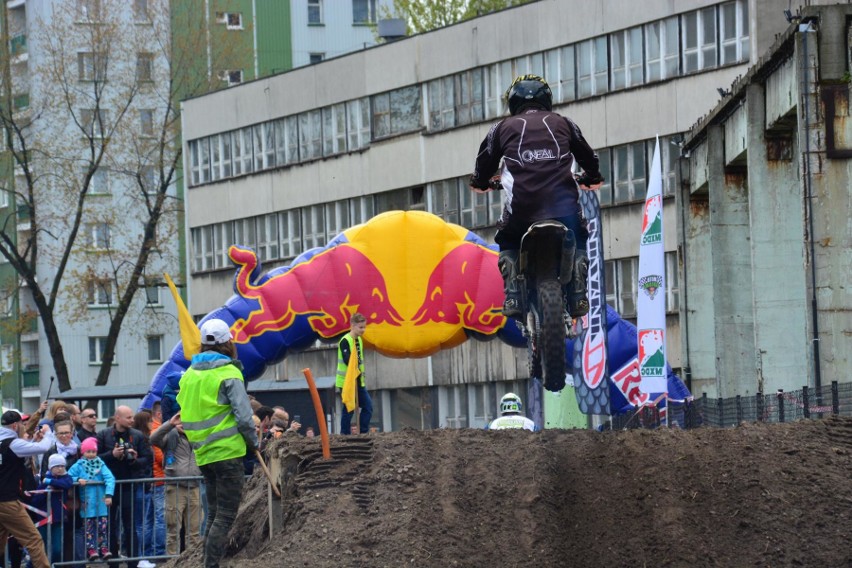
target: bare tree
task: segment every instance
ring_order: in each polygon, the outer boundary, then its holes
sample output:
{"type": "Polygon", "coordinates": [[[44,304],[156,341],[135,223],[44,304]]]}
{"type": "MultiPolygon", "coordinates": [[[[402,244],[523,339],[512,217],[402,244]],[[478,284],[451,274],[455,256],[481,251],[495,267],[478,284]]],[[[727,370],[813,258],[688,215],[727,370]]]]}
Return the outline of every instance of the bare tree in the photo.
{"type": "Polygon", "coordinates": [[[446,26],[506,8],[530,2],[532,0],[393,0],[393,7],[390,9],[384,6],[380,7],[380,13],[383,18],[401,18],[406,21],[409,33],[420,33],[446,26]]]}
{"type": "MultiPolygon", "coordinates": [[[[0,188],[12,196],[28,224],[16,224],[15,209],[0,221],[0,255],[11,264],[22,285],[22,312],[38,314],[61,392],[72,387],[59,330],[61,326],[81,324],[108,313],[109,330],[99,347],[100,363],[96,386],[108,383],[120,331],[131,316],[134,330],[146,330],[158,316],[135,297],[140,290],[159,281],[162,271],[178,269],[183,203],[180,191],[182,158],[179,113],[179,99],[222,86],[205,57],[207,39],[178,14],[170,14],[167,2],[130,3],[123,0],[91,0],[75,2],[55,2],[36,24],[28,66],[30,101],[28,109],[16,108],[13,102],[19,73],[10,57],[4,57],[0,118],[5,152],[16,175],[0,177],[0,188]]],[[[235,52],[222,47],[216,52],[223,58],[235,57],[235,52]]]]}

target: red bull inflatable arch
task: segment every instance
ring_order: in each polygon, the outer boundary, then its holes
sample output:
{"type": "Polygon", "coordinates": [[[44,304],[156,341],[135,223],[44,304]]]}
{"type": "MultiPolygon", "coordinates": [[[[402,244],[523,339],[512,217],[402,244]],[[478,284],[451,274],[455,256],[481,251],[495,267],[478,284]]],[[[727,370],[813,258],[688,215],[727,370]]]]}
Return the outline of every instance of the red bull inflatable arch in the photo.
{"type": "MultiPolygon", "coordinates": [[[[335,342],[349,330],[352,313],[363,313],[369,322],[364,338],[368,347],[392,358],[426,357],[442,349],[450,349],[472,338],[482,340],[498,339],[518,348],[527,344],[515,322],[502,316],[503,282],[497,265],[498,245],[489,245],[473,232],[428,213],[416,211],[394,211],[378,215],[367,222],[345,230],[324,247],[307,250],[288,265],[264,272],[254,250],[234,244],[228,254],[235,266],[234,295],[202,320],[217,318],[230,324],[246,380],[259,378],[268,367],[289,355],[314,345],[316,341],[335,342]]],[[[170,378],[190,366],[180,342],[154,376],[141,407],[147,407],[160,398],[170,378]]],[[[609,369],[620,369],[637,351],[634,327],[631,347],[609,351],[626,360],[610,360],[609,369]]],[[[612,311],[608,325],[610,332],[624,322],[612,311]]],[[[566,358],[573,360],[573,342],[566,342],[566,358]]]]}

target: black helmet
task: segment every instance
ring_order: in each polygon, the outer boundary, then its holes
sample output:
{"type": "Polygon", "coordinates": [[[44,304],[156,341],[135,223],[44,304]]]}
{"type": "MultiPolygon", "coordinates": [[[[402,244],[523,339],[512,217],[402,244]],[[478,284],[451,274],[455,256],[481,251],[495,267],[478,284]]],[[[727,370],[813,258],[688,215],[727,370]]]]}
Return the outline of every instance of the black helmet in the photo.
{"type": "Polygon", "coordinates": [[[546,81],[541,77],[536,75],[528,74],[526,75],[518,76],[512,83],[506,93],[507,101],[511,115],[517,114],[523,106],[532,103],[542,107],[548,111],[552,110],[552,93],[550,88],[546,81]]]}

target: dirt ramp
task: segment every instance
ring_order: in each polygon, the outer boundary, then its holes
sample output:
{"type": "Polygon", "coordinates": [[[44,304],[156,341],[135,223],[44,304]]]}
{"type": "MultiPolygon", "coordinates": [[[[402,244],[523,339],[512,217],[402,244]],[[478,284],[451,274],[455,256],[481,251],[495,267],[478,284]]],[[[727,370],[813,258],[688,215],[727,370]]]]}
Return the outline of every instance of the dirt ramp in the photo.
{"type": "MultiPolygon", "coordinates": [[[[852,419],[829,419],[788,424],[751,424],[732,429],[714,429],[610,432],[550,431],[545,432],[460,430],[409,431],[332,439],[332,460],[323,461],[318,441],[294,437],[273,446],[273,459],[283,481],[284,499],[272,501],[274,524],[281,527],[269,541],[267,495],[263,479],[255,475],[247,488],[224,565],[244,568],[259,566],[466,566],[835,566],[852,566],[849,543],[852,529],[852,419]]],[[[196,551],[183,555],[176,566],[202,566],[196,551]]]]}

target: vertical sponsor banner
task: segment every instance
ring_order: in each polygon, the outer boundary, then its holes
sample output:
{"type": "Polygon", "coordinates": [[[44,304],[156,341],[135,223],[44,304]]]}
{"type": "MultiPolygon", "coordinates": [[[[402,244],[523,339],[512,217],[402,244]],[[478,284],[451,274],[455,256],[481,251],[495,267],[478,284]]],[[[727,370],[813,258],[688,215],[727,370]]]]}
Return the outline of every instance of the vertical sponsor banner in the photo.
{"type": "Polygon", "coordinates": [[[587,223],[588,234],[587,249],[589,260],[589,267],[587,283],[590,307],[589,313],[581,319],[582,330],[578,338],[574,341],[573,358],[573,376],[576,396],[580,410],[585,414],[610,414],[610,393],[607,340],[607,315],[603,244],[601,229],[599,200],[596,192],[580,190],[580,204],[587,223]]]}
{"type": "Polygon", "coordinates": [[[643,215],[639,257],[637,314],[638,312],[638,357],[641,380],[640,387],[642,392],[650,394],[667,393],[666,358],[665,291],[665,258],[663,237],[662,176],[659,140],[657,138],[643,215]]]}

